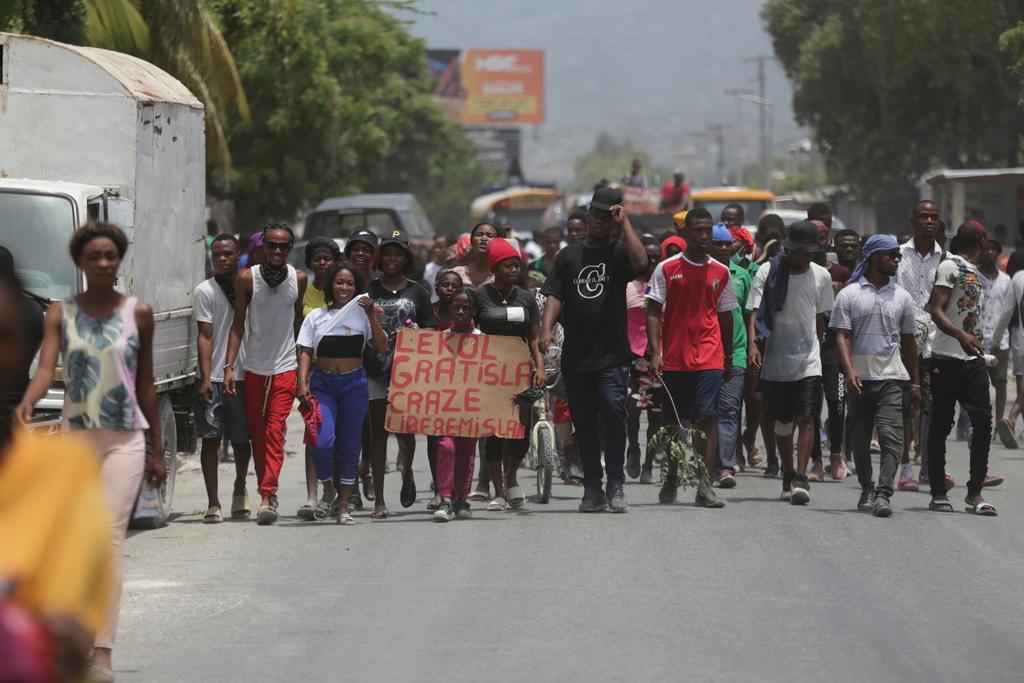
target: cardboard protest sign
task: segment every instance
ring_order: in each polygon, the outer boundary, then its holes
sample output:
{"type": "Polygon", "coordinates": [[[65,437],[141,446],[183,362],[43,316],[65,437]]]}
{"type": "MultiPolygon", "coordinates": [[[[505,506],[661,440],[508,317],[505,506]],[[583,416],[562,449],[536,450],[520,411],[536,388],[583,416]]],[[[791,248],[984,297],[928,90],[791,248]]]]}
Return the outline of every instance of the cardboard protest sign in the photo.
{"type": "Polygon", "coordinates": [[[386,423],[387,430],[394,433],[411,433],[478,438],[492,435],[511,439],[524,437],[525,433],[514,397],[531,386],[532,372],[528,348],[520,338],[512,337],[446,333],[432,330],[401,329],[397,339],[391,377],[386,423]]]}

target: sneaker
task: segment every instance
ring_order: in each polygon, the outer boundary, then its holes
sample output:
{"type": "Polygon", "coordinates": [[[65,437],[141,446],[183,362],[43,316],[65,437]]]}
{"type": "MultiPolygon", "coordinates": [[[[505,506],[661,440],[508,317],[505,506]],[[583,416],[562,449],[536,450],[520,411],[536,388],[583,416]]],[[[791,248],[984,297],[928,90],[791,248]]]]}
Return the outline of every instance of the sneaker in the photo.
{"type": "Polygon", "coordinates": [[[659,502],[663,504],[668,504],[675,503],[677,499],[677,495],[678,483],[677,478],[673,476],[674,477],[666,477],[666,478],[659,492],[659,502]]]}
{"type": "Polygon", "coordinates": [[[264,497],[262,501],[257,513],[256,521],[258,525],[272,525],[277,521],[278,517],[277,509],[278,505],[276,497],[264,497]]]}
{"type": "Polygon", "coordinates": [[[316,509],[317,503],[313,500],[308,500],[304,505],[297,510],[297,517],[302,520],[311,521],[316,519],[316,509]]]}
{"type": "Polygon", "coordinates": [[[794,479],[792,490],[792,495],[790,501],[791,505],[804,505],[808,503],[810,499],[809,492],[809,483],[807,479],[794,479]]]}
{"type": "Polygon", "coordinates": [[[873,500],[875,496],[873,489],[863,489],[860,495],[857,505],[857,509],[860,511],[872,511],[873,507],[873,500]]]}
{"type": "Polygon", "coordinates": [[[429,503],[427,504],[426,509],[430,511],[438,510],[440,508],[442,500],[440,496],[441,495],[435,494],[429,503]]]}
{"type": "Polygon", "coordinates": [[[711,487],[707,484],[703,484],[698,487],[695,499],[695,504],[697,507],[714,508],[723,508],[726,504],[724,500],[720,499],[711,487]]]}
{"type": "Polygon", "coordinates": [[[596,489],[585,490],[581,501],[579,505],[579,511],[588,513],[591,512],[602,512],[608,509],[608,501],[604,492],[600,488],[596,489]]]}
{"type": "Polygon", "coordinates": [[[451,501],[446,499],[442,499],[432,516],[434,522],[447,522],[455,519],[455,513],[451,501]]]}
{"type": "Polygon", "coordinates": [[[644,466],[642,469],[639,481],[640,484],[648,485],[653,483],[653,466],[644,466]]]}
{"type": "Polygon", "coordinates": [[[777,478],[779,474],[779,463],[777,459],[769,460],[765,468],[763,476],[767,478],[777,478]]]}
{"type": "Polygon", "coordinates": [[[637,445],[631,445],[627,451],[626,472],[631,479],[635,479],[639,477],[641,472],[640,451],[640,447],[637,445]]]}
{"type": "Polygon", "coordinates": [[[790,502],[792,497],[792,490],[784,488],[780,496],[780,500],[784,502],[790,502]]]}
{"type": "Polygon", "coordinates": [[[624,495],[623,484],[620,482],[609,482],[607,487],[606,496],[608,503],[608,508],[610,512],[616,513],[620,513],[628,511],[628,505],[624,495]]]}
{"type": "Polygon", "coordinates": [[[873,504],[872,513],[875,517],[886,518],[891,516],[893,512],[888,498],[880,494],[875,497],[873,504]]]}
{"type": "Polygon", "coordinates": [[[983,483],[983,487],[993,487],[998,486],[1004,482],[1004,478],[988,473],[987,472],[983,483]]]}
{"type": "Polygon", "coordinates": [[[731,470],[721,470],[718,474],[715,480],[714,484],[723,489],[730,489],[735,487],[737,482],[736,481],[731,470]]]}
{"type": "Polygon", "coordinates": [[[457,499],[453,499],[453,506],[456,519],[467,519],[472,518],[472,513],[469,502],[457,499]]]}
{"type": "Polygon", "coordinates": [[[823,481],[824,474],[821,462],[816,460],[812,465],[810,471],[807,476],[807,481],[812,481],[819,482],[823,481]]]}
{"type": "Polygon", "coordinates": [[[487,507],[487,511],[496,512],[500,512],[505,511],[508,507],[507,501],[502,497],[494,497],[490,502],[487,507]]]}

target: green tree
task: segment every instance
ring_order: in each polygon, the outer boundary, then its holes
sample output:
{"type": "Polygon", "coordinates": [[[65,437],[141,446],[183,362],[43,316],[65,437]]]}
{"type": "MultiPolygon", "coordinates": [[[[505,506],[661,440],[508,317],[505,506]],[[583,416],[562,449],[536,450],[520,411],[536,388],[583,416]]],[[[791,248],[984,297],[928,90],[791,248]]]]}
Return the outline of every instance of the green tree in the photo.
{"type": "Polygon", "coordinates": [[[234,163],[231,191],[243,230],[250,230],[270,217],[290,219],[323,197],[360,192],[415,192],[440,232],[465,227],[470,199],[478,192],[481,175],[471,145],[430,99],[423,42],[410,36],[403,23],[375,3],[357,0],[214,0],[211,5],[220,17],[228,45],[236,57],[253,114],[251,121],[234,121],[228,131],[234,163]]]}
{"type": "Polygon", "coordinates": [[[825,156],[831,180],[850,183],[863,198],[877,199],[909,192],[913,179],[936,165],[959,167],[1018,164],[1024,115],[1018,103],[1019,83],[1008,67],[1012,61],[1000,48],[1000,35],[1024,17],[1024,4],[1019,0],[768,0],[762,14],[777,57],[794,86],[793,106],[798,122],[810,126],[825,156]]]}

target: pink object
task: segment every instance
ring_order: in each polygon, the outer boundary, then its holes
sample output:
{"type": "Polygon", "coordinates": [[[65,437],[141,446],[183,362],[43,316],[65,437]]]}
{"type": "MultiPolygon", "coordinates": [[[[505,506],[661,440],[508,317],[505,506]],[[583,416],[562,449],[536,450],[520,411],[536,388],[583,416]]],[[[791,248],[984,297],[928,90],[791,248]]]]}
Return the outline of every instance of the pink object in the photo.
{"type": "Polygon", "coordinates": [[[319,431],[323,421],[322,415],[318,399],[311,392],[307,397],[305,406],[300,403],[299,411],[304,421],[305,425],[303,443],[307,445],[316,445],[319,431]]]}
{"type": "Polygon", "coordinates": [[[476,453],[477,439],[468,437],[459,437],[443,436],[438,438],[438,447],[436,469],[437,494],[442,497],[452,497],[454,489],[454,497],[464,501],[468,500],[471,491],[474,469],[474,461],[476,453]]]}

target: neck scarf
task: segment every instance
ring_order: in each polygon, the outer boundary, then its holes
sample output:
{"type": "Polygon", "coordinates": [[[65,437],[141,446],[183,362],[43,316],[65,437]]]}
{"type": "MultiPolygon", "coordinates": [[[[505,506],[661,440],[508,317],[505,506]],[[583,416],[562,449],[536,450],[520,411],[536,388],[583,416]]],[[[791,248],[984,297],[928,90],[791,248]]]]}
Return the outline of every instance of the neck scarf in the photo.
{"type": "Polygon", "coordinates": [[[235,304],[235,281],[236,275],[233,273],[213,277],[224,294],[230,305],[233,308],[235,304]]]}
{"type": "Polygon", "coordinates": [[[286,263],[279,266],[274,266],[264,263],[259,266],[261,275],[269,287],[275,288],[285,280],[288,274],[288,268],[286,263]]]}

